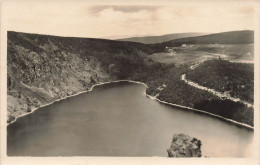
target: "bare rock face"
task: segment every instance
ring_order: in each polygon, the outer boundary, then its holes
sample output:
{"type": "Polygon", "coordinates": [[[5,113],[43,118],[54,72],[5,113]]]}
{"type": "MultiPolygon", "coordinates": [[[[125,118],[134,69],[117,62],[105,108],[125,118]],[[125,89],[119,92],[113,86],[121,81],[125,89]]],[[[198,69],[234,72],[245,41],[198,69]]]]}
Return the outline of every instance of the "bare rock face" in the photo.
{"type": "Polygon", "coordinates": [[[201,141],[195,138],[193,138],[187,135],[183,134],[174,134],[171,146],[168,150],[167,148],[168,156],[171,157],[201,157],[201,141]]]}

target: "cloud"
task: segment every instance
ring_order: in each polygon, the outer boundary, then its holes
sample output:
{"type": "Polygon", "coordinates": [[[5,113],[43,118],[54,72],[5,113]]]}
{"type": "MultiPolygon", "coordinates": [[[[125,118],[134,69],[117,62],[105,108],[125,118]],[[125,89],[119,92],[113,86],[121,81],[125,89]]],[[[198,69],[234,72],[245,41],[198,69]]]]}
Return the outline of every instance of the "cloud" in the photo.
{"type": "Polygon", "coordinates": [[[166,5],[162,6],[140,5],[90,5],[83,2],[79,4],[71,1],[65,1],[62,3],[58,3],[58,1],[47,1],[50,3],[31,1],[29,3],[15,2],[15,4],[11,4],[12,0],[3,12],[6,18],[6,25],[9,31],[10,30],[33,33],[38,33],[54,35],[68,36],[101,38],[105,36],[113,36],[160,35],[172,33],[197,32],[216,32],[237,30],[254,28],[254,11],[252,6],[241,6],[229,5],[225,6],[203,5],[192,6],[184,5],[166,5]]]}
{"type": "Polygon", "coordinates": [[[102,12],[107,9],[112,9],[112,10],[121,12],[126,13],[133,13],[143,11],[148,11],[152,12],[153,10],[153,12],[162,7],[160,6],[145,6],[129,5],[97,5],[99,6],[95,6],[88,8],[89,15],[90,14],[96,16],[97,16],[102,12]]]}
{"type": "Polygon", "coordinates": [[[96,16],[99,15],[100,12],[108,8],[111,8],[109,6],[105,5],[98,5],[100,6],[87,7],[87,10],[88,14],[96,16]]]}
{"type": "Polygon", "coordinates": [[[120,11],[122,12],[129,13],[138,12],[142,10],[149,11],[154,11],[160,8],[160,6],[137,6],[132,5],[128,6],[115,6],[111,7],[116,11],[120,11]]]}

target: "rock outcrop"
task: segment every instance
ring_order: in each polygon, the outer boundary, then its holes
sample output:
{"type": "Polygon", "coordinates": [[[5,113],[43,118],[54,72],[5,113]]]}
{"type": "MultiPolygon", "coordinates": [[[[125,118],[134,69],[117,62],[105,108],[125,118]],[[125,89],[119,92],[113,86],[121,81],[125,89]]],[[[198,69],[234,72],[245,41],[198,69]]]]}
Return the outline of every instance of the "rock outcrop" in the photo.
{"type": "Polygon", "coordinates": [[[193,138],[187,135],[183,134],[174,134],[171,146],[168,150],[167,148],[168,156],[171,157],[201,157],[201,141],[193,137],[193,138]]]}

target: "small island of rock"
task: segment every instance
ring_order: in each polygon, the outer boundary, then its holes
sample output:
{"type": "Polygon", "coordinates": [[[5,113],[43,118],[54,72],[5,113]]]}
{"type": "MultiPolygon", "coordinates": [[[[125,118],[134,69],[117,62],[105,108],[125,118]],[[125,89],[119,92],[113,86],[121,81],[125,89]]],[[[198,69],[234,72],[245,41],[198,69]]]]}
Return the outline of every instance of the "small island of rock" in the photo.
{"type": "Polygon", "coordinates": [[[201,157],[201,141],[193,137],[193,138],[187,135],[183,134],[174,134],[173,139],[171,145],[171,146],[168,150],[167,148],[168,156],[171,157],[201,157]]]}

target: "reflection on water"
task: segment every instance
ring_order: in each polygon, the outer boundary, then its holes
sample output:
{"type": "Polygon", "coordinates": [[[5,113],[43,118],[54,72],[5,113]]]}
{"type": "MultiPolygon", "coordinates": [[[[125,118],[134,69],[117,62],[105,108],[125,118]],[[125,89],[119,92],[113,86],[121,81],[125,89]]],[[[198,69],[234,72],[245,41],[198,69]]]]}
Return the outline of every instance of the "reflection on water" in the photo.
{"type": "Polygon", "coordinates": [[[170,145],[174,133],[184,133],[202,140],[202,152],[203,156],[216,157],[248,157],[250,153],[251,142],[253,138],[253,132],[245,128],[239,127],[227,122],[204,115],[168,106],[157,102],[146,97],[144,93],[145,89],[143,85],[125,82],[121,82],[95,87],[93,91],[70,98],[40,109],[31,114],[24,117],[20,118],[14,123],[8,126],[8,144],[7,152],[9,156],[167,156],[166,150],[170,145]]]}

